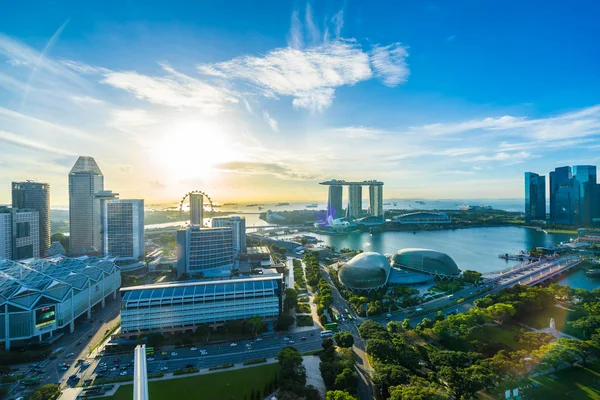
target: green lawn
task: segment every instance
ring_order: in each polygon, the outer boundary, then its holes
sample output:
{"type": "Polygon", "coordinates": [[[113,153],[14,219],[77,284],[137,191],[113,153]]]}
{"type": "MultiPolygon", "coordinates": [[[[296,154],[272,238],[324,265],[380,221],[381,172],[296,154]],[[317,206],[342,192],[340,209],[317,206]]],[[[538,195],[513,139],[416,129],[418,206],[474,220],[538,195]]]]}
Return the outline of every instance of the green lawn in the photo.
{"type": "Polygon", "coordinates": [[[525,389],[525,393],[528,399],[538,399],[542,400],[557,399],[591,399],[600,400],[600,362],[596,362],[585,367],[577,366],[567,370],[555,373],[555,380],[548,375],[533,378],[531,380],[541,385],[542,387],[525,389]]]}
{"type": "Polygon", "coordinates": [[[548,229],[547,232],[550,233],[556,233],[565,234],[576,235],[578,234],[577,230],[556,229],[555,229],[548,229]]]}
{"type": "MultiPolygon", "coordinates": [[[[249,399],[252,390],[263,392],[265,387],[276,375],[279,369],[279,364],[270,364],[261,366],[201,375],[191,377],[168,380],[149,382],[149,397],[153,400],[175,400],[196,399],[211,400],[244,399],[246,395],[249,399]]],[[[129,384],[120,387],[113,398],[117,400],[130,400],[133,396],[133,386],[129,384]]]]}

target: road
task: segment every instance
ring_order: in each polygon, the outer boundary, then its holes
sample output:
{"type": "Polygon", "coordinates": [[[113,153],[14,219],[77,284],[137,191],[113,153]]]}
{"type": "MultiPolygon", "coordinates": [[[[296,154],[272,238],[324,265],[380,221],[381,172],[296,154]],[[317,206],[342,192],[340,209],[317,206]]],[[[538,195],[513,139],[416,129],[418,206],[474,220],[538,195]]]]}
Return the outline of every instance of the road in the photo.
{"type": "MultiPolygon", "coordinates": [[[[41,375],[40,385],[52,383],[64,385],[68,376],[76,370],[74,366],[76,360],[86,358],[92,346],[100,342],[106,331],[120,321],[120,299],[108,297],[104,310],[99,304],[93,308],[91,320],[87,320],[85,314],[75,321],[75,329],[73,333],[66,333],[52,344],[52,350],[60,353],[57,358],[53,359],[48,358],[38,364],[36,369],[33,364],[23,364],[15,367],[17,374],[23,374],[29,378],[41,375]],[[60,370],[59,364],[64,362],[70,365],[67,371],[60,370]]],[[[9,394],[15,398],[21,396],[27,397],[34,388],[30,387],[23,388],[16,383],[9,394]]]]}
{"type": "MultiPolygon", "coordinates": [[[[321,349],[322,340],[319,334],[320,328],[300,333],[287,335],[294,343],[283,340],[284,335],[273,337],[265,337],[261,340],[237,342],[234,347],[229,343],[216,345],[198,346],[195,351],[188,347],[175,349],[171,347],[164,349],[165,355],[158,352],[153,356],[147,356],[147,367],[148,373],[155,373],[162,372],[166,374],[172,373],[174,370],[191,366],[202,369],[229,363],[242,363],[248,360],[260,358],[275,358],[281,349],[287,346],[293,346],[301,352],[308,352],[321,349]],[[199,350],[204,350],[208,353],[202,356],[199,350]],[[246,346],[251,342],[251,350],[246,346]]],[[[133,375],[133,352],[129,355],[108,355],[96,358],[88,367],[78,366],[69,374],[76,374],[78,379],[71,379],[66,383],[72,388],[87,379],[100,378],[105,379],[117,377],[121,374],[128,375],[133,375]]]]}

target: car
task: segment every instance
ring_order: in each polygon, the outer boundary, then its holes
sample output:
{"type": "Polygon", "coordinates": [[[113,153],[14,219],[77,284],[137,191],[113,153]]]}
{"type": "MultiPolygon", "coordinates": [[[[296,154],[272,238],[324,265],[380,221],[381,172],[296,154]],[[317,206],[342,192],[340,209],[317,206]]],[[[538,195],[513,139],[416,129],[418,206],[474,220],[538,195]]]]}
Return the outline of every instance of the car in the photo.
{"type": "Polygon", "coordinates": [[[230,347],[234,347],[237,346],[237,343],[232,343],[231,342],[230,347]]]}
{"type": "Polygon", "coordinates": [[[57,365],[60,367],[68,366],[70,364],[68,364],[64,362],[61,362],[57,365]]]}
{"type": "Polygon", "coordinates": [[[167,355],[167,352],[166,351],[162,351],[161,354],[162,355],[167,355]]]}
{"type": "Polygon", "coordinates": [[[67,371],[69,368],[65,366],[61,366],[63,367],[59,367],[59,370],[63,371],[67,371]]]}
{"type": "Polygon", "coordinates": [[[194,351],[198,350],[197,349],[196,347],[193,347],[189,350],[194,351]]]}
{"type": "Polygon", "coordinates": [[[179,354],[177,352],[173,352],[172,351],[171,356],[176,356],[179,354]]]}
{"type": "Polygon", "coordinates": [[[167,368],[169,367],[165,366],[160,369],[161,371],[165,371],[169,369],[167,368]]]}
{"type": "Polygon", "coordinates": [[[256,338],[256,341],[260,341],[264,340],[260,337],[256,338]]]}
{"type": "Polygon", "coordinates": [[[147,361],[153,361],[156,359],[154,357],[151,357],[147,358],[147,361]]]}
{"type": "Polygon", "coordinates": [[[115,364],[120,362],[122,360],[118,359],[113,360],[113,364],[114,362],[115,364]]]}
{"type": "Polygon", "coordinates": [[[123,371],[118,375],[122,376],[126,376],[127,374],[127,372],[125,371],[123,371]]]}
{"type": "Polygon", "coordinates": [[[386,317],[385,319],[386,321],[390,321],[390,317],[386,317]]]}
{"type": "Polygon", "coordinates": [[[295,341],[291,340],[290,341],[289,339],[288,344],[295,344],[295,341]]]}
{"type": "Polygon", "coordinates": [[[69,376],[69,380],[74,380],[79,378],[80,377],[76,374],[72,374],[74,375],[69,376]]]}
{"type": "Polygon", "coordinates": [[[303,341],[307,340],[307,337],[301,337],[300,341],[301,340],[303,341]]]}
{"type": "Polygon", "coordinates": [[[387,313],[386,316],[386,317],[391,318],[392,316],[392,314],[391,313],[387,313]]]}
{"type": "Polygon", "coordinates": [[[83,342],[79,341],[76,343],[76,346],[80,346],[82,343],[83,342]]]}
{"type": "Polygon", "coordinates": [[[120,369],[123,371],[127,370],[129,367],[127,366],[122,366],[120,369]]]}
{"type": "Polygon", "coordinates": [[[415,310],[416,312],[423,311],[423,309],[424,308],[420,307],[415,310]]]}
{"type": "Polygon", "coordinates": [[[74,356],[74,353],[70,352],[72,353],[68,353],[65,357],[65,358],[69,358],[74,356]]]}
{"type": "Polygon", "coordinates": [[[247,342],[246,347],[251,347],[252,345],[252,343],[248,343],[247,342]]]}
{"type": "Polygon", "coordinates": [[[90,366],[90,362],[88,361],[84,361],[82,364],[83,367],[86,367],[90,366]]]}
{"type": "Polygon", "coordinates": [[[87,336],[89,337],[87,338],[92,338],[93,336],[93,334],[91,334],[87,336]]]}
{"type": "Polygon", "coordinates": [[[200,350],[200,354],[203,355],[207,355],[208,354],[206,350],[200,350]]]}
{"type": "Polygon", "coordinates": [[[116,369],[118,368],[114,367],[110,369],[110,372],[115,372],[118,370],[116,369]]]}

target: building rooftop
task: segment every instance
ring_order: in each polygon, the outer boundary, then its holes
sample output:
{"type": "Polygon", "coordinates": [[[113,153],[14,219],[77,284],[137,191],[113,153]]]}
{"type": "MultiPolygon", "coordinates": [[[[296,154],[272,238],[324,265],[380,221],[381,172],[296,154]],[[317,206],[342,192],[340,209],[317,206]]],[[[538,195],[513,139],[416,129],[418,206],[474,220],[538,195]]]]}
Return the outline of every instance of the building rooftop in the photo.
{"type": "Polygon", "coordinates": [[[247,255],[251,256],[252,255],[265,255],[270,254],[270,249],[266,246],[258,246],[254,247],[248,247],[247,250],[247,255]]]}
{"type": "Polygon", "coordinates": [[[91,173],[97,175],[102,175],[102,173],[93,157],[85,156],[80,156],[72,168],[70,172],[71,174],[76,173],[91,173]]]}
{"type": "Polygon", "coordinates": [[[0,259],[0,305],[8,301],[12,304],[28,309],[42,296],[61,301],[73,289],[84,290],[90,282],[98,282],[104,279],[104,275],[113,273],[117,267],[112,258],[83,257],[73,258],[58,256],[53,258],[39,259],[32,259],[16,261],[0,259]]]}
{"type": "Polygon", "coordinates": [[[155,289],[160,289],[184,287],[188,287],[212,285],[232,283],[241,283],[250,282],[269,281],[275,279],[283,279],[283,274],[277,273],[265,273],[249,277],[234,277],[206,280],[194,280],[175,282],[171,282],[156,284],[151,284],[128,287],[124,287],[119,290],[122,292],[155,289]]]}
{"type": "Polygon", "coordinates": [[[318,183],[321,185],[343,185],[350,186],[361,185],[359,186],[368,185],[375,185],[380,186],[384,185],[384,183],[376,180],[354,181],[350,181],[338,180],[332,180],[318,183]]]}

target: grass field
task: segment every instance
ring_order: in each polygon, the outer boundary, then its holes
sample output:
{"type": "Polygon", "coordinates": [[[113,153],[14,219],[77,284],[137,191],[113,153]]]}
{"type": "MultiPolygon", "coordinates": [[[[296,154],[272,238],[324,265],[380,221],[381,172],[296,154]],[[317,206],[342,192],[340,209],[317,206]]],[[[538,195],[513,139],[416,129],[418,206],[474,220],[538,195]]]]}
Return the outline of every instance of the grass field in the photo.
{"type": "Polygon", "coordinates": [[[577,230],[572,230],[554,229],[547,229],[547,232],[550,233],[568,234],[572,235],[576,235],[578,234],[577,230]]]}
{"type": "MultiPolygon", "coordinates": [[[[241,400],[249,397],[252,390],[263,392],[265,387],[276,375],[280,367],[277,363],[255,367],[201,375],[191,377],[159,381],[149,382],[149,392],[151,400],[193,400],[197,399],[210,400],[241,400]]],[[[129,384],[120,387],[113,398],[117,400],[130,400],[133,396],[133,385],[129,384]]]]}
{"type": "Polygon", "coordinates": [[[591,399],[600,400],[600,362],[596,362],[588,365],[587,367],[577,366],[567,370],[555,373],[553,379],[548,375],[533,378],[532,381],[537,382],[541,387],[525,389],[526,398],[531,399],[547,400],[552,399],[591,399]]]}

